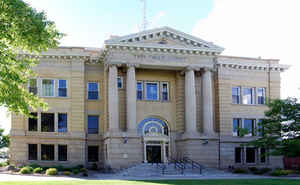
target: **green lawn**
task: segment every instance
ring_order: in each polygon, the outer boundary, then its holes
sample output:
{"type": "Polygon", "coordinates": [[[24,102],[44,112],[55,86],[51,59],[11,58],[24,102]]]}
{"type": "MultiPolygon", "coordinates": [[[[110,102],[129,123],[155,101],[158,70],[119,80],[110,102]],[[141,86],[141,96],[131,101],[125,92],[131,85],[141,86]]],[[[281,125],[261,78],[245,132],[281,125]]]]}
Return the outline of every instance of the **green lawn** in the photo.
{"type": "Polygon", "coordinates": [[[0,182],[0,185],[298,185],[300,184],[300,180],[289,180],[273,179],[275,180],[269,179],[256,179],[254,180],[167,180],[139,181],[117,180],[101,180],[97,181],[93,180],[77,181],[51,181],[45,182],[47,181],[31,182],[0,182]]]}

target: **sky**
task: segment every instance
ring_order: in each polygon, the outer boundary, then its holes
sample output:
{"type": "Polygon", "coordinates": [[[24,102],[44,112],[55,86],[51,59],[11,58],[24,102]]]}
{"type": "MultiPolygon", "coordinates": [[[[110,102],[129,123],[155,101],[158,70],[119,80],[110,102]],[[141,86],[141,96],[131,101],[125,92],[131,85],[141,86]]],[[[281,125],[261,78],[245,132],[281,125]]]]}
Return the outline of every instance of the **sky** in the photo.
{"type": "MultiPolygon", "coordinates": [[[[207,41],[211,41],[220,46],[225,48],[223,55],[270,58],[280,59],[280,63],[291,65],[290,69],[282,74],[281,89],[281,97],[300,97],[300,75],[297,74],[300,69],[300,64],[298,54],[298,43],[300,43],[300,26],[299,22],[300,14],[300,0],[184,0],[147,0],[146,15],[149,29],[164,26],[168,26],[181,31],[198,37],[207,41]]],[[[61,41],[61,46],[69,46],[102,47],[105,40],[112,35],[124,35],[140,31],[142,27],[143,17],[143,4],[141,0],[112,0],[108,1],[100,0],[24,0],[39,11],[44,11],[49,19],[55,22],[58,29],[67,35],[61,41]]],[[[0,126],[9,129],[10,118],[4,109],[0,107],[0,126]]]]}

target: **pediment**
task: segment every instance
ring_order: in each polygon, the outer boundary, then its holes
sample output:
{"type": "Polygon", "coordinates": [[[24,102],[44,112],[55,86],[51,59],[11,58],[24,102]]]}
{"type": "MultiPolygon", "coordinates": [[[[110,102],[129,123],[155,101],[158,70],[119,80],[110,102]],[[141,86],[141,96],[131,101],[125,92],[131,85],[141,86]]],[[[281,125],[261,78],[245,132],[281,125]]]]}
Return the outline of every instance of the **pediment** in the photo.
{"type": "Polygon", "coordinates": [[[176,30],[169,27],[161,27],[163,28],[158,28],[144,31],[137,33],[119,37],[114,37],[110,39],[105,41],[106,46],[107,45],[133,46],[161,48],[182,48],[194,50],[204,51],[208,51],[220,53],[225,49],[210,42],[208,42],[201,39],[185,33],[176,30]]]}

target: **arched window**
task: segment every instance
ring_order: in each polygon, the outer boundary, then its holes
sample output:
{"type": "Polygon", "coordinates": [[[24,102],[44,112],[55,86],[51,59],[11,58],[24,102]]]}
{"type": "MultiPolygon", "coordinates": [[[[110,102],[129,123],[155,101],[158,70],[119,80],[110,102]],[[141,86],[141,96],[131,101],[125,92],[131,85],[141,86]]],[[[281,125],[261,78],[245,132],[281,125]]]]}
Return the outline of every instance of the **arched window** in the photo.
{"type": "Polygon", "coordinates": [[[146,135],[168,135],[168,127],[166,123],[162,120],[157,118],[147,118],[140,122],[138,126],[138,131],[141,135],[145,136],[146,135]]]}

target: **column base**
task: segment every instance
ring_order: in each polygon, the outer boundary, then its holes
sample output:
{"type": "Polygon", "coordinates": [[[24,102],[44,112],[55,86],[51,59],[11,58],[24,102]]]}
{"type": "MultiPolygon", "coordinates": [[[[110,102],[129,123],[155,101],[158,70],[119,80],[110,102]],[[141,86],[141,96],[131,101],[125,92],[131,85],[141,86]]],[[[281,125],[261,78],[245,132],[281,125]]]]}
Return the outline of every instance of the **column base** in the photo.
{"type": "Polygon", "coordinates": [[[188,139],[199,138],[200,137],[200,133],[196,131],[187,131],[189,132],[184,132],[183,136],[182,134],[182,139],[188,139]]]}

